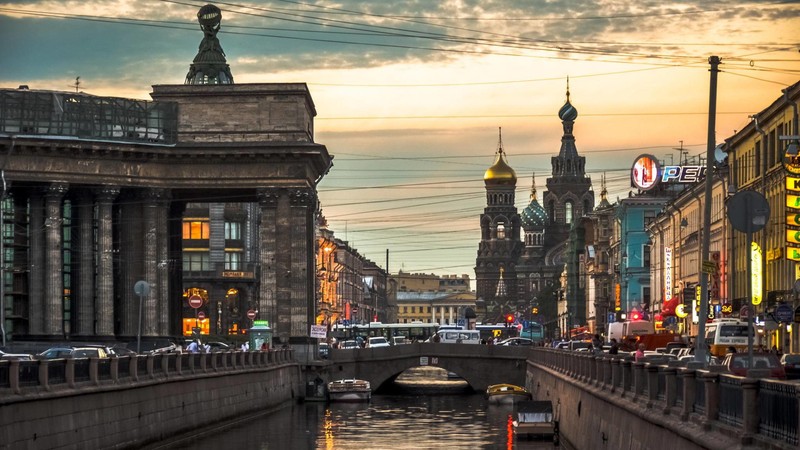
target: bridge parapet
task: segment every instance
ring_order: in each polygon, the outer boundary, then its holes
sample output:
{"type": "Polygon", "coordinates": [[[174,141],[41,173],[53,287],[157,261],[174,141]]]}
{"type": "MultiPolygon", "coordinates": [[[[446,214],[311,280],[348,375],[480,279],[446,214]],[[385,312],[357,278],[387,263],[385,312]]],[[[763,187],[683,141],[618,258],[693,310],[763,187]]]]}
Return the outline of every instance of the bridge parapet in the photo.
{"type": "Polygon", "coordinates": [[[292,362],[294,357],[294,349],[276,349],[266,352],[245,352],[235,351],[193,354],[187,353],[169,353],[102,358],[90,358],[22,361],[16,360],[0,361],[0,400],[18,396],[37,395],[54,391],[77,390],[109,385],[147,383],[158,380],[183,378],[251,370],[286,363],[292,362]]]}
{"type": "MultiPolygon", "coordinates": [[[[652,358],[643,362],[633,362],[630,358],[609,355],[597,356],[587,353],[534,347],[531,351],[526,385],[537,399],[558,400],[562,415],[576,420],[563,420],[563,434],[580,448],[597,443],[588,439],[581,430],[601,428],[605,448],[627,448],[640,444],[647,447],[647,429],[654,430],[652,434],[671,433],[684,440],[674,439],[673,446],[685,445],[689,448],[739,448],[749,445],[753,448],[798,449],[798,431],[800,427],[800,384],[764,378],[745,378],[721,372],[719,367],[697,369],[684,367],[675,361],[671,362],[663,358],[652,358]],[[609,410],[620,407],[639,421],[649,422],[652,428],[631,424],[614,424],[608,417],[620,418],[609,410]],[[575,394],[563,398],[563,382],[546,382],[544,378],[565,380],[573,388],[592,393],[591,401],[584,395],[575,394]],[[606,445],[610,435],[619,439],[616,445],[606,445]],[[631,428],[639,430],[637,436],[630,432],[631,428]],[[625,439],[618,432],[627,430],[625,439]],[[596,416],[607,418],[598,422],[596,416]]],[[[650,435],[651,444],[657,444],[659,438],[650,435]]]]}
{"type": "Polygon", "coordinates": [[[335,349],[331,351],[330,358],[331,364],[326,374],[329,380],[348,378],[356,378],[368,380],[376,390],[387,381],[391,381],[407,369],[423,366],[435,366],[457,374],[466,380],[475,391],[483,391],[490,384],[508,383],[521,385],[525,378],[526,361],[529,356],[529,349],[505,346],[429,343],[416,343],[377,348],[353,349],[335,349]]]}

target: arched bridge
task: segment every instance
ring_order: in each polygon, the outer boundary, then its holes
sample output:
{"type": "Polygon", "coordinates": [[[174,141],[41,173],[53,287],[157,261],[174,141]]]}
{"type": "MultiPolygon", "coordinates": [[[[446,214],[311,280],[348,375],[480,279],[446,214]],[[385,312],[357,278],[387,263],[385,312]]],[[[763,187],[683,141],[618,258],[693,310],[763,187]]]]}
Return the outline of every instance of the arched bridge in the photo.
{"type": "Polygon", "coordinates": [[[379,348],[353,349],[339,349],[330,351],[330,364],[325,374],[328,381],[346,378],[364,379],[370,382],[375,391],[385,383],[394,381],[404,370],[422,366],[435,366],[457,374],[466,380],[475,391],[484,391],[489,385],[504,383],[525,385],[526,360],[530,355],[529,348],[508,346],[454,344],[434,343],[416,343],[379,348]]]}

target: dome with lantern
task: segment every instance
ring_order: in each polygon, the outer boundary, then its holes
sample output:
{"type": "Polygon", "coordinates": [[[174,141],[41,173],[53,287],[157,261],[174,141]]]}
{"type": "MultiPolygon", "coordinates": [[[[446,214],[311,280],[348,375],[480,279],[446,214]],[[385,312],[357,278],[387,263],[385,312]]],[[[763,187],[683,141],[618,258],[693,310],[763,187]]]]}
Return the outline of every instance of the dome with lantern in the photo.
{"type": "Polygon", "coordinates": [[[502,137],[500,137],[496,157],[493,165],[487,169],[484,175],[484,180],[485,184],[516,184],[516,173],[508,164],[505,159],[505,154],[502,145],[502,137]]]}
{"type": "Polygon", "coordinates": [[[542,230],[547,226],[548,220],[546,211],[539,203],[537,199],[537,194],[535,184],[535,175],[534,173],[531,192],[531,202],[521,213],[520,217],[522,227],[526,230],[542,230]]]}

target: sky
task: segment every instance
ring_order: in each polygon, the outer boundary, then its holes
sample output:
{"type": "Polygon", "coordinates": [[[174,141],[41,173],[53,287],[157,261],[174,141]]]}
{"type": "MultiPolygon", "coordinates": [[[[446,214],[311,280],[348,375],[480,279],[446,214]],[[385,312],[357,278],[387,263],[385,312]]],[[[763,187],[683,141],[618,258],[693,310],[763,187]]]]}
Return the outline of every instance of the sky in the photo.
{"type": "MultiPolygon", "coordinates": [[[[540,203],[551,169],[550,158],[558,154],[563,129],[557,113],[566,100],[567,82],[572,103],[579,113],[573,130],[579,155],[583,156],[598,200],[604,174],[611,203],[631,192],[629,171],[636,155],[649,152],[667,163],[706,155],[710,82],[708,58],[714,54],[722,59],[718,81],[715,141],[719,144],[749,123],[750,118],[782,95],[781,89],[800,81],[800,2],[785,1],[553,0],[272,1],[215,3],[222,11],[220,40],[236,83],[307,82],[316,108],[315,139],[334,156],[334,166],[318,186],[322,211],[335,235],[375,263],[391,271],[473,276],[480,233],[479,218],[485,206],[484,172],[492,165],[500,141],[517,176],[516,206],[520,212],[528,205],[534,174],[540,203]]],[[[0,1],[0,87],[73,91],[77,88],[91,94],[149,100],[152,84],[182,84],[202,37],[195,15],[205,1],[0,1]]]]}

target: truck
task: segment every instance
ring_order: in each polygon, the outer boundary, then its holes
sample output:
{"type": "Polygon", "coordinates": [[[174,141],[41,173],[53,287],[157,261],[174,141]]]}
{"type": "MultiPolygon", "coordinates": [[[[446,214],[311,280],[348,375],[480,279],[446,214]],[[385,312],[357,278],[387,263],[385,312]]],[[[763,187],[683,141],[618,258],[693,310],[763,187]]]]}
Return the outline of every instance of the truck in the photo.
{"type": "Polygon", "coordinates": [[[615,322],[609,323],[608,328],[607,338],[609,341],[613,338],[617,340],[617,342],[622,343],[628,340],[634,339],[638,336],[648,334],[654,334],[654,326],[652,322],[642,320],[637,321],[631,321],[615,322]]]}

